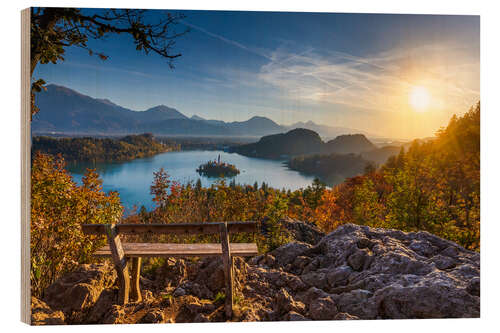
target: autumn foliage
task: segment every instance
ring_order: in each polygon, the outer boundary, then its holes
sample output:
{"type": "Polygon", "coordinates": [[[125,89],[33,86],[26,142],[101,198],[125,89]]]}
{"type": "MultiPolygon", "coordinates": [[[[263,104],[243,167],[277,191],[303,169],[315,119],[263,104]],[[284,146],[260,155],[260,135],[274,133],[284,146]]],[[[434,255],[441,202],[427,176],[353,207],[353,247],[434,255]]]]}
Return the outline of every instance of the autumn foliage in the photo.
{"type": "Polygon", "coordinates": [[[102,182],[94,170],[88,170],[82,180],[82,185],[78,186],[64,167],[64,159],[37,152],[32,161],[31,192],[31,277],[32,295],[41,296],[42,291],[64,273],[73,269],[76,265],[89,261],[92,253],[99,247],[104,245],[104,240],[83,235],[80,225],[87,223],[108,223],[120,220],[122,213],[122,208],[117,191],[106,194],[102,191],[102,182]]]}

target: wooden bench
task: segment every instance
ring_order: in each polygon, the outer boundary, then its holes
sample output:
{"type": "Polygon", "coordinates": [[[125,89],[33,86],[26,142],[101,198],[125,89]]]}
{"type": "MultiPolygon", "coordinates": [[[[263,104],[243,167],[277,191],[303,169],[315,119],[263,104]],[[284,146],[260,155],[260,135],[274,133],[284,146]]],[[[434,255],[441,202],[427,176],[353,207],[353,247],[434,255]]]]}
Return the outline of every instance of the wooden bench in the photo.
{"type": "Polygon", "coordinates": [[[244,232],[256,232],[256,222],[232,222],[206,223],[146,224],[86,224],[81,226],[84,234],[93,235],[107,235],[108,245],[97,250],[95,256],[111,257],[117,272],[120,287],[119,298],[120,304],[126,304],[129,300],[129,290],[132,298],[138,301],[142,300],[139,283],[141,261],[141,257],[193,257],[222,256],[224,268],[226,289],[225,308],[227,317],[232,317],[234,289],[233,278],[233,256],[253,256],[258,254],[256,243],[229,243],[229,234],[244,232]],[[169,234],[182,235],[205,234],[220,234],[220,243],[179,244],[175,243],[121,243],[120,235],[126,234],[131,235],[148,234],[169,234]],[[130,258],[132,262],[132,276],[130,277],[128,270],[128,262],[130,258]]]}

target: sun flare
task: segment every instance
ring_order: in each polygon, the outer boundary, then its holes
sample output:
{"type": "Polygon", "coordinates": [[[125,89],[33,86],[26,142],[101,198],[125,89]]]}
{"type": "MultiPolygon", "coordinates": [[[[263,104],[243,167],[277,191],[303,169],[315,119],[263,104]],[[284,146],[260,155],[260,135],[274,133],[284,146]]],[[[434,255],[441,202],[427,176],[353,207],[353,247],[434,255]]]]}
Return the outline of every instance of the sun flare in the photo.
{"type": "Polygon", "coordinates": [[[411,91],[409,97],[409,104],[417,111],[421,112],[426,111],[430,103],[430,95],[428,90],[424,87],[420,86],[415,86],[411,91]]]}

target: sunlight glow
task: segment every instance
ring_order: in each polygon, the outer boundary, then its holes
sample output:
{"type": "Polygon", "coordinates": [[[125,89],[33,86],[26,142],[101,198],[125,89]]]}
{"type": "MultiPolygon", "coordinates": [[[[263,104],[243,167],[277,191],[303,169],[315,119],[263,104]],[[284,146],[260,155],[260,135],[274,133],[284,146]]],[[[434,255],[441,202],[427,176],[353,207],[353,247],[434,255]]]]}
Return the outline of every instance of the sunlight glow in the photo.
{"type": "Polygon", "coordinates": [[[421,112],[426,111],[430,103],[430,95],[428,91],[425,87],[419,86],[417,86],[412,88],[410,92],[409,99],[409,103],[416,111],[421,112]]]}

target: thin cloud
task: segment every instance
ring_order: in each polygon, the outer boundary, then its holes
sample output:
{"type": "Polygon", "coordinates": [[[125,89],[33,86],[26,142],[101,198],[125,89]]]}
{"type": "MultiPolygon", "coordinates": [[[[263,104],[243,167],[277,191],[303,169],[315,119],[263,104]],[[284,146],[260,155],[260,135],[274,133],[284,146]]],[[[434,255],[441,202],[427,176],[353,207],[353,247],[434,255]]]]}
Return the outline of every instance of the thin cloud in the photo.
{"type": "Polygon", "coordinates": [[[188,22],[184,20],[180,22],[189,27],[204,33],[207,35],[217,39],[235,47],[239,48],[254,54],[265,58],[269,60],[272,60],[269,56],[263,53],[257,49],[256,48],[248,47],[240,43],[217,34],[211,32],[201,27],[188,22]]]}

